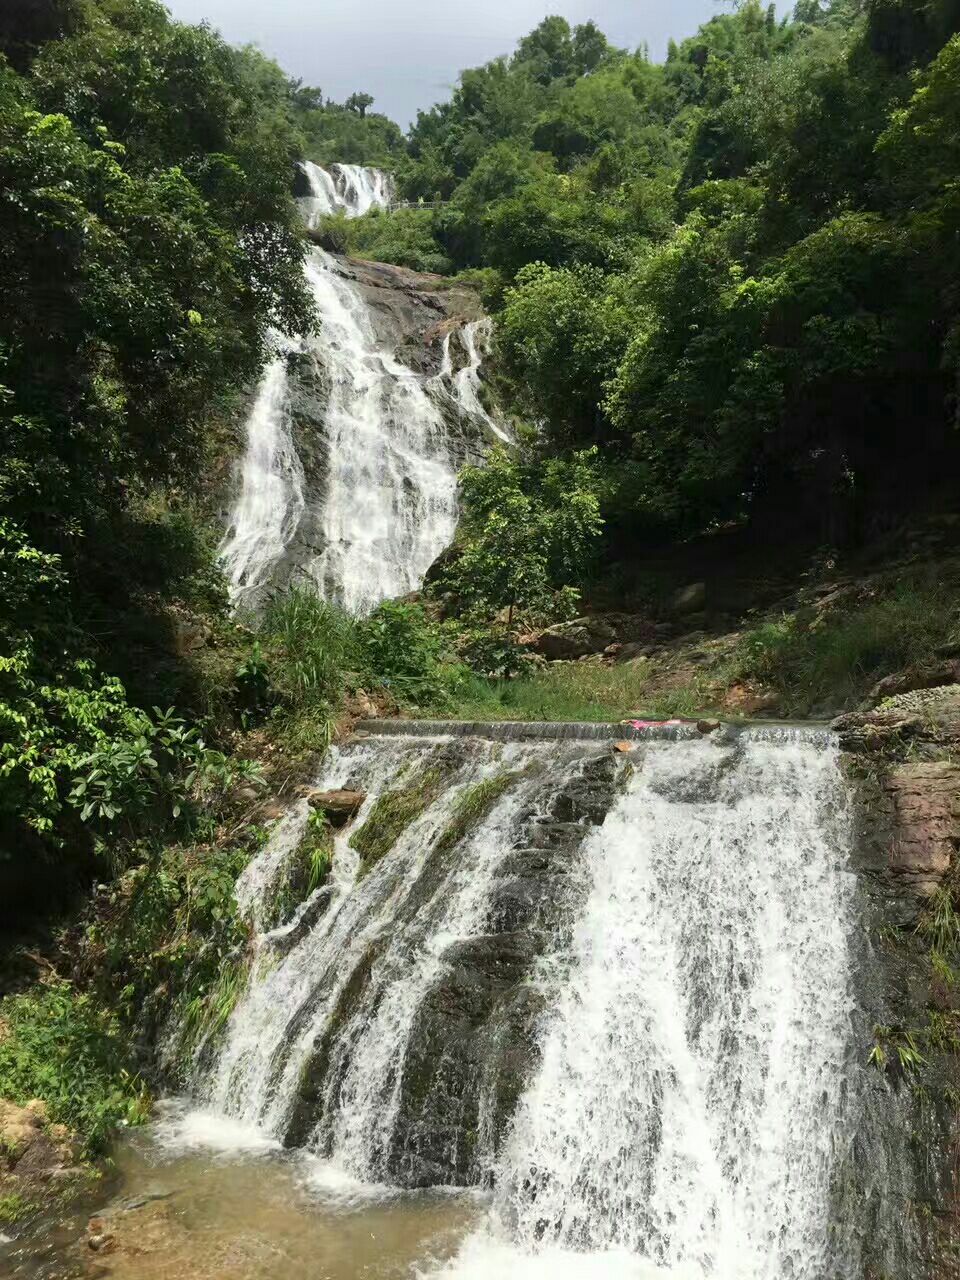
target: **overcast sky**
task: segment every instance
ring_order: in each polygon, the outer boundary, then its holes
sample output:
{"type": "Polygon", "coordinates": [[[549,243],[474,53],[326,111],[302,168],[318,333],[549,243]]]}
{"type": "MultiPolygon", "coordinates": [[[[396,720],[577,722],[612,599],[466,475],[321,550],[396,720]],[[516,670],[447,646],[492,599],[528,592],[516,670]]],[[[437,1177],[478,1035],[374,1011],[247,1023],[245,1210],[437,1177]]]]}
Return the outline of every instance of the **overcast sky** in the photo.
{"type": "Polygon", "coordinates": [[[322,89],[326,96],[340,101],[357,89],[375,95],[376,107],[406,127],[419,109],[447,97],[459,71],[511,51],[518,38],[530,31],[546,14],[560,12],[574,24],[593,18],[615,44],[632,48],[647,40],[654,58],[662,60],[668,38],[690,35],[702,21],[729,6],[718,0],[559,0],[552,4],[537,0],[392,0],[165,0],[174,17],[192,23],[206,19],[232,43],[254,43],[280,63],[288,73],[322,89]]]}

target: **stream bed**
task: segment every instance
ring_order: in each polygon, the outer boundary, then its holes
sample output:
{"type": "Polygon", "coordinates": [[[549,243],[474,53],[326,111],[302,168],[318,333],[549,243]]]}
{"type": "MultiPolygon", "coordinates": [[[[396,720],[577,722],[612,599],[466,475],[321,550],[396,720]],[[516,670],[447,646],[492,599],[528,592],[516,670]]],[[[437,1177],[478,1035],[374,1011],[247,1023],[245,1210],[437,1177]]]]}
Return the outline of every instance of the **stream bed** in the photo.
{"type": "Polygon", "coordinates": [[[101,1223],[80,1246],[80,1273],[125,1280],[323,1280],[385,1280],[416,1275],[421,1266],[432,1270],[451,1257],[484,1210],[484,1199],[470,1191],[400,1193],[394,1188],[362,1185],[324,1161],[299,1152],[288,1152],[253,1128],[169,1102],[161,1105],[157,1122],[126,1136],[115,1151],[116,1168],[108,1202],[94,1215],[101,1223]],[[92,1250],[86,1240],[99,1238],[107,1242],[101,1250],[92,1250]]]}

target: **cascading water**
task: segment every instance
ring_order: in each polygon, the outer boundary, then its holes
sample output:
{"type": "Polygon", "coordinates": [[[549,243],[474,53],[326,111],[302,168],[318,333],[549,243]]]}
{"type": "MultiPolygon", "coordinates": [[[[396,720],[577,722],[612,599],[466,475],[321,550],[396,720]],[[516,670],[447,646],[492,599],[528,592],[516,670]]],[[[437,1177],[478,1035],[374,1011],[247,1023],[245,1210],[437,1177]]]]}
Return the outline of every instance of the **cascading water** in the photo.
{"type": "Polygon", "coordinates": [[[507,1147],[498,1165],[495,1223],[492,1235],[471,1242],[450,1274],[471,1276],[496,1263],[514,1276],[539,1273],[538,1262],[569,1267],[571,1276],[607,1276],[611,1267],[643,1258],[658,1275],[760,1280],[842,1274],[845,1262],[831,1236],[832,1176],[858,1116],[844,1099],[849,1031],[851,882],[838,856],[847,844],[834,753],[796,739],[788,743],[752,742],[737,762],[690,742],[651,752],[612,813],[584,849],[592,886],[571,947],[546,962],[559,972],[555,1005],[543,1028],[540,1070],[521,1102],[507,1147]]]}
{"type": "MultiPolygon", "coordinates": [[[[322,370],[328,389],[321,434],[326,461],[324,485],[315,511],[304,495],[303,471],[293,439],[290,402],[292,394],[289,357],[281,354],[267,368],[246,425],[247,441],[239,491],[221,553],[236,601],[253,604],[269,589],[293,549],[296,574],[352,613],[365,614],[383,599],[417,589],[431,563],[452,539],[457,517],[455,449],[449,435],[436,380],[425,381],[379,342],[369,307],[358,285],[322,249],[311,250],[305,271],[320,321],[319,333],[301,341],[296,349],[322,370]]],[[[303,167],[311,192],[300,201],[308,226],[322,215],[340,210],[352,218],[388,204],[393,196],[389,177],[377,170],[341,164],[328,171],[306,162],[303,167]]],[[[464,330],[469,362],[447,389],[471,420],[494,427],[476,395],[480,354],[472,325],[464,330]]]]}
{"type": "Polygon", "coordinates": [[[356,165],[338,164],[327,170],[309,161],[303,161],[302,170],[309,186],[309,195],[302,199],[301,208],[308,225],[313,227],[320,216],[342,213],[349,217],[361,216],[375,208],[387,208],[393,200],[393,186],[390,175],[378,169],[356,165]]]}
{"type": "Polygon", "coordinates": [[[278,354],[270,362],[264,374],[246,425],[247,445],[242,464],[240,492],[231,517],[230,529],[221,551],[223,567],[235,591],[253,592],[265,585],[272,570],[295,534],[305,507],[302,466],[292,439],[289,410],[286,357],[278,354]]]}
{"type": "Polygon", "coordinates": [[[435,381],[449,389],[460,416],[477,423],[503,442],[512,443],[511,437],[488,412],[480,397],[480,370],[483,359],[489,348],[492,328],[492,322],[488,316],[481,320],[467,323],[458,331],[457,336],[463,347],[467,362],[459,369],[455,371],[451,346],[454,333],[448,332],[444,338],[441,369],[435,381]]]}
{"type": "MultiPolygon", "coordinates": [[[[860,1220],[838,1223],[837,1203],[865,1122],[863,1053],[854,1029],[857,883],[848,868],[849,817],[835,750],[825,732],[769,729],[712,738],[641,739],[625,759],[603,742],[380,736],[335,750],[318,785],[359,787],[367,797],[352,827],[337,837],[333,878],[280,927],[260,934],[250,988],[233,1014],[211,1070],[209,1056],[197,1069],[208,1106],[318,1155],[329,1169],[362,1185],[491,1185],[489,1217],[445,1264],[423,1259],[418,1274],[448,1277],[661,1277],[676,1280],[835,1280],[862,1275],[860,1220]],[[370,856],[370,835],[385,837],[379,858],[370,856]]],[[[308,813],[303,803],[290,814],[241,882],[241,898],[255,919],[265,920],[273,882],[308,813]]]]}
{"type": "Polygon", "coordinates": [[[456,523],[456,475],[442,415],[415,374],[378,345],[366,303],[354,285],[337,274],[333,260],[319,249],[308,259],[307,274],[322,322],[315,349],[332,382],[325,423],[329,467],[322,523],[323,550],[309,570],[324,595],[353,613],[367,612],[383,599],[404,594],[418,587],[431,563],[452,539],[456,523]]]}

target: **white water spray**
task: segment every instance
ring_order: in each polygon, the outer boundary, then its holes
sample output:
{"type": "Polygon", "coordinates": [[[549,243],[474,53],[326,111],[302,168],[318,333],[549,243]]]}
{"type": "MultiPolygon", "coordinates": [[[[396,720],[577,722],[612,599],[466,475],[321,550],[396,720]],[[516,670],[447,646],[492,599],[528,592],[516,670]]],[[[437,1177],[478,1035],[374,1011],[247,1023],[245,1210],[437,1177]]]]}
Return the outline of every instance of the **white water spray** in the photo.
{"type": "Polygon", "coordinates": [[[456,404],[460,418],[475,423],[505,443],[513,443],[512,438],[486,409],[480,395],[481,386],[480,369],[484,358],[489,352],[493,324],[488,316],[478,321],[467,322],[456,334],[464,349],[466,363],[459,369],[454,368],[452,348],[453,331],[444,336],[441,369],[435,381],[446,388],[456,404]]]}
{"type": "Polygon", "coordinates": [[[442,415],[414,373],[378,345],[369,311],[357,287],[337,273],[334,261],[317,249],[307,263],[307,277],[323,320],[315,349],[332,380],[325,424],[329,464],[323,518],[323,552],[308,570],[324,595],[355,615],[367,612],[381,600],[416,589],[433,560],[452,539],[456,524],[456,475],[442,415]]]}
{"type": "Polygon", "coordinates": [[[688,1277],[692,1280],[809,1280],[846,1273],[831,1238],[832,1179],[857,1119],[845,1092],[851,996],[849,946],[853,878],[841,866],[848,835],[835,752],[794,737],[782,742],[750,741],[738,760],[709,745],[691,742],[652,747],[623,797],[583,850],[592,886],[570,950],[546,958],[543,978],[557,993],[542,1033],[541,1067],[525,1093],[496,1172],[498,1187],[489,1229],[468,1242],[457,1261],[437,1274],[462,1279],[498,1272],[524,1280],[547,1275],[688,1277]]]}
{"type": "Polygon", "coordinates": [[[293,443],[289,407],[286,356],[276,355],[266,369],[246,424],[247,444],[242,464],[240,491],[221,551],[221,560],[236,598],[254,592],[266,584],[274,567],[295,535],[305,508],[302,465],[293,443]]]}

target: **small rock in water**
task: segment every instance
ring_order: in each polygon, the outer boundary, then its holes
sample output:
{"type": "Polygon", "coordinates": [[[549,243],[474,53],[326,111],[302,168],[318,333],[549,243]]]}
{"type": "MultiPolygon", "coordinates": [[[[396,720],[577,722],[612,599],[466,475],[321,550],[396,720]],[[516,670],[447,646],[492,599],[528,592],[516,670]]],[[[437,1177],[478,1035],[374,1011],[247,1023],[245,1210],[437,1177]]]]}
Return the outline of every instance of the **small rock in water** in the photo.
{"type": "Polygon", "coordinates": [[[696,727],[701,734],[708,734],[718,730],[721,726],[719,721],[711,720],[701,720],[697,722],[696,727]]]}
{"type": "Polygon", "coordinates": [[[332,826],[338,828],[346,825],[357,813],[366,799],[365,792],[342,789],[322,792],[315,792],[308,796],[308,802],[313,808],[323,810],[332,826]]]}
{"type": "Polygon", "coordinates": [[[614,751],[625,754],[630,752],[634,749],[634,744],[628,740],[620,740],[614,743],[614,751]]]}

